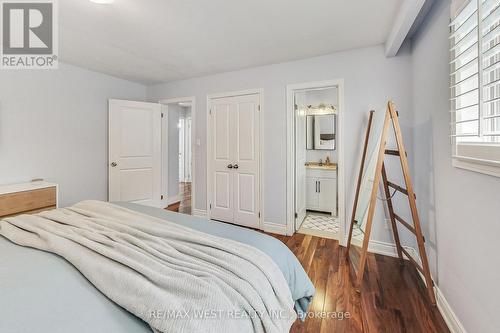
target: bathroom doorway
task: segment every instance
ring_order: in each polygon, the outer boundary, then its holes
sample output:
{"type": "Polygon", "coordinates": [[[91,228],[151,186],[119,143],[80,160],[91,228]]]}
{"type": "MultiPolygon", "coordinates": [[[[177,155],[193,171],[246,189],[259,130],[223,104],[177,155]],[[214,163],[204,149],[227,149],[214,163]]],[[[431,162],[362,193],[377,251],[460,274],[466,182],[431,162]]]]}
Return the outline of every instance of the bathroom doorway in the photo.
{"type": "Polygon", "coordinates": [[[194,143],[195,105],[195,97],[186,97],[184,98],[175,98],[160,100],[162,107],[162,150],[163,154],[162,185],[163,190],[162,201],[163,205],[166,209],[175,211],[186,214],[192,214],[192,208],[194,204],[195,181],[194,166],[195,147],[194,143]]]}
{"type": "Polygon", "coordinates": [[[293,208],[292,231],[317,236],[335,239],[343,241],[344,231],[344,191],[342,151],[341,128],[341,121],[343,84],[340,80],[325,82],[288,86],[289,112],[288,116],[292,121],[289,127],[291,136],[291,146],[288,151],[292,153],[293,162],[287,166],[294,171],[289,173],[291,180],[292,198],[288,198],[288,202],[293,208]]]}

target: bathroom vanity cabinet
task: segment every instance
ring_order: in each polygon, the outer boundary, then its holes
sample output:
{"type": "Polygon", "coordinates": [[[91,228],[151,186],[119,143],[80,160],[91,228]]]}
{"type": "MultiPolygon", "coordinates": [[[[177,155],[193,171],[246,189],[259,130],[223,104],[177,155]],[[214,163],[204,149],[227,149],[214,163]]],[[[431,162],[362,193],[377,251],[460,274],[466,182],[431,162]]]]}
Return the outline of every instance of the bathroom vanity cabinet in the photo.
{"type": "Polygon", "coordinates": [[[337,215],[337,174],[336,167],[326,166],[306,166],[306,209],[330,213],[335,216],[337,215]]]}

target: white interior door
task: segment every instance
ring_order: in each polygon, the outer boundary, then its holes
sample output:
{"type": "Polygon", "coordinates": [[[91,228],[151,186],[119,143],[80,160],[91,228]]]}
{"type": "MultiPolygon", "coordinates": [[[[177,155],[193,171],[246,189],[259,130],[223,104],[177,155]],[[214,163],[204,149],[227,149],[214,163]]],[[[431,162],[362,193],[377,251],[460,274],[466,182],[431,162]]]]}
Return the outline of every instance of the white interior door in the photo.
{"type": "Polygon", "coordinates": [[[109,100],[109,201],[119,201],[132,202],[159,207],[161,203],[161,104],[119,100],[109,100]]]}
{"type": "Polygon", "coordinates": [[[296,161],[295,170],[296,174],[295,199],[295,204],[297,216],[295,222],[295,230],[299,229],[305,218],[306,214],[306,169],[305,165],[306,161],[306,116],[305,112],[300,112],[297,108],[295,111],[296,128],[295,126],[295,143],[296,161]]]}
{"type": "Polygon", "coordinates": [[[210,120],[211,146],[210,166],[211,174],[208,180],[211,182],[210,217],[214,219],[229,222],[233,222],[233,200],[232,171],[229,167],[230,165],[232,169],[233,141],[231,138],[231,117],[232,107],[230,99],[217,99],[212,101],[209,122],[210,120]]]}
{"type": "Polygon", "coordinates": [[[260,94],[212,99],[210,106],[211,111],[210,118],[211,147],[209,160],[211,173],[209,177],[210,186],[211,218],[254,228],[259,228],[260,210],[260,174],[259,170],[260,160],[260,117],[259,112],[260,94]]]}
{"type": "Polygon", "coordinates": [[[260,102],[260,97],[258,94],[234,97],[232,102],[233,110],[231,113],[232,117],[232,126],[234,141],[233,177],[234,181],[234,223],[254,228],[259,228],[260,177],[259,170],[260,142],[259,128],[260,124],[259,114],[258,110],[260,102]]]}

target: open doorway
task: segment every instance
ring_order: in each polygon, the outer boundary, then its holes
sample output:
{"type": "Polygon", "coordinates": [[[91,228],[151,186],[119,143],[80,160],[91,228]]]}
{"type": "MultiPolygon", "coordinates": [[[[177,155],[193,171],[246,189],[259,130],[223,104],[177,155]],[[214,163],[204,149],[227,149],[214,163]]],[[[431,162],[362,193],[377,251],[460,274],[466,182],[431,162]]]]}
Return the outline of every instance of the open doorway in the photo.
{"type": "Polygon", "coordinates": [[[342,80],[334,81],[300,84],[288,86],[288,126],[289,130],[288,145],[289,158],[288,163],[288,183],[291,190],[288,194],[288,233],[296,232],[334,239],[343,241],[345,228],[344,207],[344,178],[341,129],[343,108],[342,103],[343,86],[342,80]]]}
{"type": "Polygon", "coordinates": [[[187,214],[191,214],[191,200],[192,196],[191,189],[192,162],[191,139],[192,135],[191,131],[192,119],[191,103],[181,102],[178,105],[182,107],[179,112],[178,132],[179,152],[178,154],[179,158],[179,190],[180,198],[178,211],[187,214]]]}
{"type": "Polygon", "coordinates": [[[194,98],[175,98],[160,101],[163,108],[163,166],[163,177],[164,205],[166,209],[186,214],[192,214],[194,180],[193,169],[193,152],[194,148],[193,143],[193,138],[194,98]]]}

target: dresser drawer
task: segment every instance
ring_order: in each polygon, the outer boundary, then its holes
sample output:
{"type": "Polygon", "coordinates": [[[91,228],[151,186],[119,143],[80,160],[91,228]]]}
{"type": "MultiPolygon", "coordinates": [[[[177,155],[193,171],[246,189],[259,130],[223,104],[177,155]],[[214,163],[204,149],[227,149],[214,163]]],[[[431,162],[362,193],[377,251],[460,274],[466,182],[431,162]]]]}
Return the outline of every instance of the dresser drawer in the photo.
{"type": "Polygon", "coordinates": [[[315,178],[329,178],[334,179],[337,177],[337,173],[336,170],[328,170],[316,169],[306,168],[306,177],[315,178]]]}
{"type": "Polygon", "coordinates": [[[0,217],[10,216],[25,213],[29,214],[56,208],[57,202],[57,189],[55,186],[46,188],[23,191],[12,193],[8,193],[0,195],[0,217]]]}

